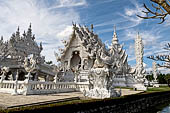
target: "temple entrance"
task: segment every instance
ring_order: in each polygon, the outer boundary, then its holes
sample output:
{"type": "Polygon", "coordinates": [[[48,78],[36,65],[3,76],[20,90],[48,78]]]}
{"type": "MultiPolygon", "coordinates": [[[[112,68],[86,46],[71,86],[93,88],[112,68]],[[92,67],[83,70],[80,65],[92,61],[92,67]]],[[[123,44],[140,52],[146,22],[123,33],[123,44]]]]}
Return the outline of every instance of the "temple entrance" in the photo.
{"type": "Polygon", "coordinates": [[[19,74],[18,79],[20,81],[24,81],[25,79],[25,74],[22,70],[19,74]]]}
{"type": "Polygon", "coordinates": [[[79,51],[74,51],[72,54],[72,59],[71,57],[70,65],[71,69],[76,70],[74,69],[79,69],[81,66],[81,57],[78,55],[80,54],[79,51]]]}

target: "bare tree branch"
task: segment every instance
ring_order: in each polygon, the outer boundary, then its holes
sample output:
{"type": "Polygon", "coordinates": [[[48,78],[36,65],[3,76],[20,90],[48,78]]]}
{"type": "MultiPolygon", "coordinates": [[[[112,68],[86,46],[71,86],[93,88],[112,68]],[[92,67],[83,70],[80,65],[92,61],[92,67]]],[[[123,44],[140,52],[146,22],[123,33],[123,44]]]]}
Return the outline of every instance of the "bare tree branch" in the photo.
{"type": "Polygon", "coordinates": [[[145,13],[146,13],[146,17],[145,17],[138,15],[137,16],[144,19],[160,19],[161,21],[159,24],[163,23],[165,21],[165,17],[170,14],[170,4],[169,6],[170,2],[169,0],[149,0],[152,2],[158,5],[159,6],[154,6],[156,5],[152,4],[152,8],[156,9],[154,10],[156,11],[153,11],[144,4],[144,8],[148,11],[147,12],[145,11],[141,11],[145,13]],[[152,16],[149,16],[150,13],[152,16]]]}
{"type": "MultiPolygon", "coordinates": [[[[162,64],[158,64],[159,67],[163,67],[168,68],[170,69],[170,54],[166,54],[168,55],[158,55],[154,56],[152,55],[148,57],[147,58],[157,61],[162,61],[163,63],[162,64]]],[[[166,45],[165,46],[163,49],[165,49],[169,51],[170,51],[170,43],[169,43],[166,45]]]]}
{"type": "Polygon", "coordinates": [[[165,45],[164,49],[169,50],[170,52],[170,43],[166,44],[168,45],[165,45]]]}

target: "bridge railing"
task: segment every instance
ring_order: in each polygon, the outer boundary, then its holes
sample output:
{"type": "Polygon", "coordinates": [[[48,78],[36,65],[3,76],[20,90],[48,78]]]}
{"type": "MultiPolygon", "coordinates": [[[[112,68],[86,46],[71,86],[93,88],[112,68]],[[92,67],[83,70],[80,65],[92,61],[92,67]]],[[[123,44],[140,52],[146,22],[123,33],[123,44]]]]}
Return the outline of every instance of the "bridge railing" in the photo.
{"type": "Polygon", "coordinates": [[[56,93],[69,92],[80,91],[82,92],[89,89],[89,84],[87,83],[82,83],[66,82],[60,82],[56,83],[54,82],[49,82],[33,81],[16,81],[18,82],[14,81],[2,81],[4,82],[0,83],[0,92],[5,93],[11,93],[11,94],[16,91],[18,95],[19,94],[27,95],[34,94],[45,94],[56,93]]]}

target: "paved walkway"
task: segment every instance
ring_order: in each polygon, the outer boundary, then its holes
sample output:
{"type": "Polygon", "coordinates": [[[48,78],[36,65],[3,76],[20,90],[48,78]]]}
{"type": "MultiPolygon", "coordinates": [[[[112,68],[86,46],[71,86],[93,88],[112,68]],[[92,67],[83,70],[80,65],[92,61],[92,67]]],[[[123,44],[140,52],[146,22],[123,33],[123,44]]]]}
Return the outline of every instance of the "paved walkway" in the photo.
{"type": "MultiPolygon", "coordinates": [[[[84,97],[82,93],[80,92],[73,92],[69,93],[61,93],[57,94],[41,95],[30,95],[26,96],[22,95],[13,96],[9,94],[1,93],[0,94],[0,106],[5,107],[20,105],[29,104],[39,102],[54,100],[67,98],[76,97],[80,97],[80,98],[84,97]]],[[[139,93],[142,91],[133,91],[129,89],[121,89],[122,91],[122,96],[127,95],[139,93]]],[[[115,89],[118,90],[120,89],[115,89]]]]}
{"type": "MultiPolygon", "coordinates": [[[[128,89],[122,89],[121,88],[122,94],[121,96],[130,95],[140,93],[144,91],[136,91],[128,89]]],[[[118,91],[121,89],[116,88],[114,89],[118,91]]]]}

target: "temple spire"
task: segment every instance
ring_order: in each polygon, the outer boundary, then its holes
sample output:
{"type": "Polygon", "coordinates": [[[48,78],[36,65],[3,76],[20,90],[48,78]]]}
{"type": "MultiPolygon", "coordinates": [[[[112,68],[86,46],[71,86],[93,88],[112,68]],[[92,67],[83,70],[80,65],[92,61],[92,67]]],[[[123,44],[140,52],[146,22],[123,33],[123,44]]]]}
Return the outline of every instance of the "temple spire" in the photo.
{"type": "Polygon", "coordinates": [[[136,63],[136,71],[137,77],[141,77],[145,75],[143,75],[144,73],[143,74],[144,69],[143,63],[143,59],[144,49],[143,51],[144,47],[143,42],[141,36],[140,37],[139,33],[138,31],[135,41],[135,49],[136,63]]]}
{"type": "Polygon", "coordinates": [[[114,31],[112,41],[112,45],[116,45],[115,44],[117,45],[118,44],[118,40],[116,30],[116,26],[114,24],[114,31]]]}
{"type": "Polygon", "coordinates": [[[92,23],[91,26],[91,31],[93,34],[93,28],[94,28],[92,23]]]}
{"type": "Polygon", "coordinates": [[[26,33],[24,29],[24,31],[23,36],[26,37],[26,33]]]}
{"type": "Polygon", "coordinates": [[[20,36],[19,25],[16,32],[16,36],[20,37],[18,36],[20,36]]]}
{"type": "Polygon", "coordinates": [[[32,32],[31,23],[30,23],[27,33],[27,39],[28,37],[31,38],[32,36],[32,32]]]}

